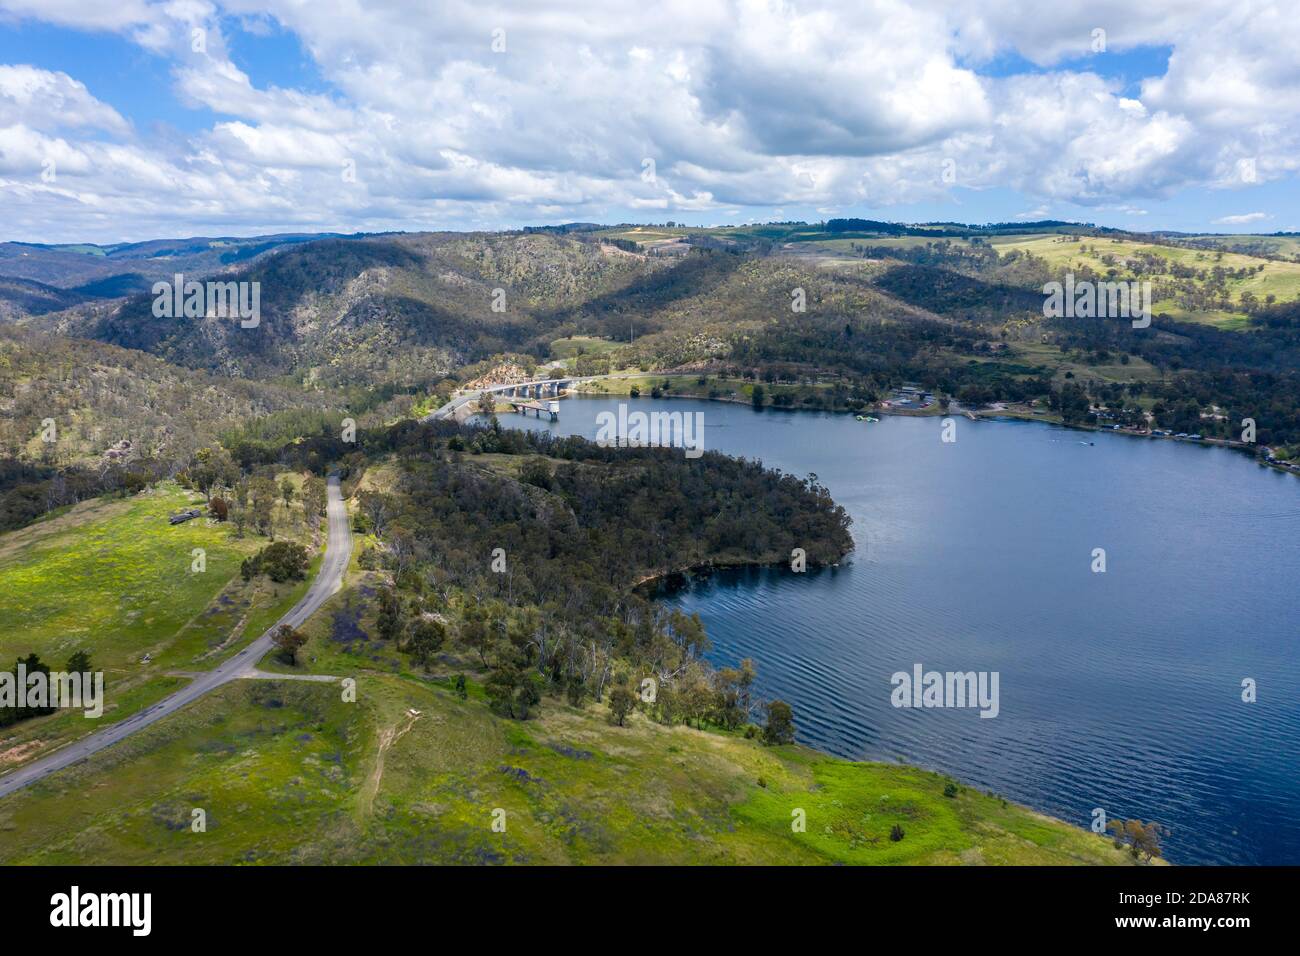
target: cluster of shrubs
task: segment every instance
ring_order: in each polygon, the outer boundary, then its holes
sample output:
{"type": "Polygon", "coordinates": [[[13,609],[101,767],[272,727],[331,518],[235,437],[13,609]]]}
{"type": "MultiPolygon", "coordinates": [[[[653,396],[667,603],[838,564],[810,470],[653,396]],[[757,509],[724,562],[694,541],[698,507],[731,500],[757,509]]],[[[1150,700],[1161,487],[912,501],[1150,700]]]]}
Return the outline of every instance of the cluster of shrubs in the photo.
{"type": "Polygon", "coordinates": [[[265,574],[277,583],[304,579],[309,563],[308,551],[302,545],[291,542],[283,541],[270,544],[253,556],[244,560],[241,565],[241,576],[245,582],[260,574],[265,574]]]}
{"type": "MultiPolygon", "coordinates": [[[[0,727],[7,727],[24,720],[53,713],[56,709],[51,706],[20,706],[14,705],[0,705],[0,727]]],[[[19,665],[23,666],[27,675],[42,672],[48,681],[52,668],[40,659],[37,653],[33,652],[24,657],[18,658],[12,668],[8,669],[9,674],[14,675],[10,680],[11,685],[16,684],[19,665]]],[[[78,649],[69,658],[65,667],[65,673],[88,673],[92,671],[92,663],[88,652],[78,649]]]]}

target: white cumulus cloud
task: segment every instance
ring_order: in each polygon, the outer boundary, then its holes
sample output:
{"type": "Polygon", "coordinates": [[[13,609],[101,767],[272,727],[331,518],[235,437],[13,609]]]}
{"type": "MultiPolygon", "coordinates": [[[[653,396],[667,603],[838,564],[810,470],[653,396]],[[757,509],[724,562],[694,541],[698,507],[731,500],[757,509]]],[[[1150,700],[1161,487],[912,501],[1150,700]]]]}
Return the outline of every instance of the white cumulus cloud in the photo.
{"type": "Polygon", "coordinates": [[[316,0],[130,0],[109,4],[64,0],[0,0],[10,17],[121,35],[170,64],[174,86],[157,94],[218,115],[207,129],[160,139],[139,130],[74,77],[28,64],[0,65],[0,175],[11,189],[9,228],[31,233],[117,228],[124,233],[206,229],[475,227],[563,219],[612,219],[641,209],[657,217],[714,212],[719,219],[777,217],[776,210],[873,209],[954,198],[954,189],[1010,189],[1024,198],[1018,207],[1123,209],[1191,189],[1245,189],[1295,175],[1300,155],[1300,36],[1285,5],[1275,0],[1098,2],[1044,10],[1032,0],[664,0],[520,4],[498,0],[316,0]],[[325,82],[324,91],[254,83],[232,54],[231,30],[256,38],[279,30],[293,33],[325,82]],[[1118,79],[1108,59],[1138,48],[1169,49],[1152,76],[1118,79]],[[57,182],[40,178],[47,158],[59,169],[57,182]],[[993,69],[1010,56],[1036,68],[993,69]]]}

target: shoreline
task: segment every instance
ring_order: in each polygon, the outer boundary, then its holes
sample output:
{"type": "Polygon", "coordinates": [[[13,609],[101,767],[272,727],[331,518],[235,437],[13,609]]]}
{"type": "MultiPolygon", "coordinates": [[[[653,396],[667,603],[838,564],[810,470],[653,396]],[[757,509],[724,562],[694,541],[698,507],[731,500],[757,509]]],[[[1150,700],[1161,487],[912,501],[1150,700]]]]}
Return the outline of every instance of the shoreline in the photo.
{"type": "MultiPolygon", "coordinates": [[[[669,601],[676,592],[690,587],[700,580],[708,581],[718,572],[748,570],[773,570],[787,567],[786,561],[752,560],[688,565],[641,576],[632,584],[632,590],[656,602],[669,601]]],[[[936,404],[932,409],[908,410],[872,409],[871,414],[913,418],[963,416],[975,421],[980,419],[1037,422],[1082,431],[1110,431],[1142,438],[1173,438],[1177,441],[1187,441],[1170,436],[1151,435],[1097,425],[1071,424],[1041,416],[1024,414],[1017,415],[1014,410],[990,410],[980,411],[957,408],[942,411],[936,404]]],[[[854,763],[876,763],[936,773],[952,779],[962,786],[980,790],[977,786],[954,774],[953,769],[931,763],[904,762],[884,756],[874,757],[867,755],[848,757],[829,752],[810,743],[799,741],[798,745],[824,757],[854,763]]],[[[1063,824],[1083,833],[1090,832],[1088,827],[1055,816],[1040,807],[1005,797],[1009,802],[1045,819],[1063,824]]],[[[722,402],[745,405],[750,403],[734,397],[717,397],[665,392],[660,397],[722,402]]],[[[815,409],[764,405],[761,409],[794,412],[815,411],[837,416],[858,414],[849,410],[815,409]]],[[[633,400],[630,395],[592,390],[576,389],[570,394],[574,397],[610,398],[633,400]]],[[[1239,443],[1205,439],[1191,444],[1217,445],[1236,451],[1248,451],[1239,443]]],[[[838,567],[856,551],[856,545],[836,562],[814,566],[819,570],[838,567]]],[[[1176,861],[1162,856],[1148,865],[1178,866],[1176,861]]],[[[644,393],[635,400],[651,398],[644,393]]]]}
{"type": "MultiPolygon", "coordinates": [[[[682,586],[688,584],[691,577],[709,577],[718,572],[753,569],[755,570],[785,568],[787,563],[783,558],[778,560],[750,560],[715,563],[703,563],[685,566],[642,576],[635,581],[630,588],[634,591],[652,590],[667,583],[677,577],[684,578],[682,586]]],[[[839,560],[831,563],[808,563],[807,571],[817,571],[840,567],[850,555],[856,551],[856,545],[841,555],[839,560]]]]}
{"type": "MultiPolygon", "coordinates": [[[[761,411],[810,412],[838,415],[868,414],[897,417],[914,417],[963,416],[973,421],[998,420],[1037,422],[1080,431],[1097,432],[1210,447],[1218,447],[1237,452],[1253,459],[1260,466],[1282,473],[1300,477],[1300,463],[1294,464],[1279,460],[1269,460],[1252,452],[1253,448],[1263,447],[1230,439],[1212,438],[1190,439],[1171,434],[1157,435],[1125,428],[1111,428],[1105,425],[1088,423],[1067,423],[1056,415],[1036,415],[1008,409],[987,410],[983,409],[953,408],[942,411],[937,404],[931,409],[901,409],[874,407],[861,411],[846,409],[825,409],[765,404],[754,408],[761,411]]],[[[658,399],[690,399],[742,405],[753,404],[740,398],[663,392],[658,399]]],[[[634,397],[620,393],[579,388],[570,391],[568,397],[588,396],[613,398],[622,397],[637,401],[653,397],[642,395],[634,397]]],[[[686,377],[695,373],[665,372],[662,377],[686,377]]]]}
{"type": "MultiPolygon", "coordinates": [[[[882,765],[936,774],[955,782],[960,786],[997,798],[1045,820],[1063,825],[1085,834],[1092,832],[1088,828],[1053,815],[1039,808],[981,788],[958,777],[950,769],[929,764],[909,763],[884,757],[844,757],[819,748],[813,744],[796,740],[794,745],[822,758],[851,764],[882,765]]],[[[664,596],[653,592],[655,588],[662,587],[676,577],[682,577],[681,589],[692,584],[691,575],[698,572],[709,572],[700,577],[712,578],[713,572],[752,569],[772,569],[785,567],[785,562],[746,561],[742,562],[714,564],[700,564],[641,577],[632,586],[632,592],[643,591],[648,600],[661,601],[664,596]]],[[[810,569],[822,570],[839,567],[847,557],[853,553],[854,548],[841,557],[841,561],[829,564],[810,565],[810,569]]],[[[1177,866],[1173,861],[1162,855],[1141,865],[1177,866]]],[[[1093,834],[1107,839],[1106,834],[1093,834]]]]}
{"type": "MultiPolygon", "coordinates": [[[[1141,438],[1166,438],[1198,445],[1216,445],[1231,451],[1248,454],[1260,465],[1270,464],[1260,456],[1250,454],[1252,446],[1229,440],[1208,438],[1198,440],[1180,439],[1175,435],[1157,435],[1092,423],[1069,423],[1043,415],[1029,414],[1026,406],[978,410],[950,407],[946,413],[936,404],[930,408],[897,410],[887,409],[874,410],[872,414],[915,418],[957,416],[978,419],[1037,422],[1075,430],[1111,432],[1141,438]]],[[[663,586],[676,583],[671,579],[681,575],[683,588],[698,583],[690,579],[699,574],[702,586],[719,571],[752,569],[772,569],[786,564],[783,560],[771,561],[756,560],[712,563],[679,567],[640,576],[632,585],[632,589],[657,602],[673,602],[673,591],[663,586]]],[[[950,775],[954,772],[934,763],[901,762],[886,756],[841,756],[800,740],[800,744],[815,753],[850,762],[880,762],[950,775]]],[[[659,398],[681,398],[724,402],[740,405],[753,405],[740,394],[710,396],[667,390],[660,394],[659,398]]],[[[577,387],[569,393],[570,397],[612,399],[616,402],[633,400],[627,392],[577,387]]],[[[812,411],[834,416],[855,414],[856,410],[763,405],[762,410],[797,412],[812,411]]],[[[1089,828],[1052,815],[1040,806],[1012,800],[1035,813],[1085,832],[1089,828]]],[[[636,400],[651,399],[644,407],[653,408],[653,399],[641,384],[642,391],[636,400]]],[[[1272,466],[1279,471],[1291,471],[1294,475],[1298,470],[1278,463],[1272,466]]],[[[958,775],[955,779],[961,785],[972,786],[958,775]]]]}

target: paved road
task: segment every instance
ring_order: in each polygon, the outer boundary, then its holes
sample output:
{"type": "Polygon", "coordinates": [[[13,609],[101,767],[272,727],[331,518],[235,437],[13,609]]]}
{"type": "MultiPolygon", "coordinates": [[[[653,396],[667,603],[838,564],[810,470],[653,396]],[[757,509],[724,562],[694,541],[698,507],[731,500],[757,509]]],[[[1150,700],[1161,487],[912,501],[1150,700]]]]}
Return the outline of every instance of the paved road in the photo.
{"type": "Polygon", "coordinates": [[[242,650],[212,670],[195,678],[191,684],[143,710],[90,736],[81,739],[0,778],[0,798],[65,767],[81,761],[161,719],[178,711],[200,697],[234,679],[257,676],[256,665],[273,646],[272,634],[279,625],[286,623],[298,627],[332,595],[340,589],[350,557],[352,543],[347,511],[341,495],[338,477],[331,476],[327,483],[328,546],[318,574],[304,597],[270,629],[242,650]]]}

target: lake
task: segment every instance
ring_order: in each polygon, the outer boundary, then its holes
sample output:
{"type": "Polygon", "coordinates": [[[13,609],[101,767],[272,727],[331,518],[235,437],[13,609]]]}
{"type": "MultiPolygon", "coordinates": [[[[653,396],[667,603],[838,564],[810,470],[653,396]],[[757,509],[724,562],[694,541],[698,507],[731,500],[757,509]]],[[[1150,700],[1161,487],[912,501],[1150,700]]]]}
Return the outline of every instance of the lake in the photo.
{"type": "MultiPolygon", "coordinates": [[[[705,448],[756,459],[789,473],[815,473],[852,516],[856,550],[840,567],[798,574],[785,569],[734,570],[696,581],[665,599],[702,617],[714,646],[708,657],[719,666],[755,659],[760,695],[792,703],[800,741],[841,757],[906,762],[939,771],[1084,827],[1099,807],[1111,818],[1139,817],[1169,826],[1165,855],[1178,864],[1299,864],[1300,853],[1300,482],[1226,449],[1066,429],[1035,422],[956,420],[956,442],[943,443],[940,419],[892,417],[866,424],[845,415],[782,411],[706,401],[629,399],[630,409],[703,412],[705,448]],[[896,708],[891,704],[892,674],[924,670],[999,673],[999,713],[989,720],[970,708],[896,708]],[[1243,703],[1243,679],[1256,681],[1258,700],[1243,703]],[[1106,572],[1092,571],[1097,548],[1105,550],[1106,572]]],[[[619,398],[564,399],[558,423],[503,414],[502,424],[596,437],[598,412],[617,410],[619,398]]]]}

